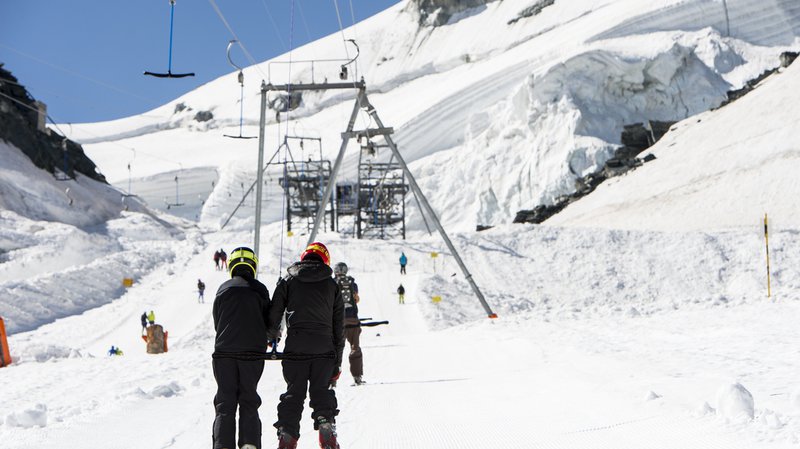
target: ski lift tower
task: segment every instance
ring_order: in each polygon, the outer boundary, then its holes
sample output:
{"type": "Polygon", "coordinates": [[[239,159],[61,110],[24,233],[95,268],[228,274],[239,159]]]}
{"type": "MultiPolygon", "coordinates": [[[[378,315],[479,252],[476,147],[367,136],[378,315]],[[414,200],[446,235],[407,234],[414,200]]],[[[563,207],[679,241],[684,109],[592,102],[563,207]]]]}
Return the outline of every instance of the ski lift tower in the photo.
{"type": "MultiPolygon", "coordinates": [[[[255,241],[255,251],[259,252],[260,224],[261,179],[264,171],[263,159],[266,105],[268,92],[285,92],[290,101],[292,94],[307,91],[323,91],[335,89],[355,91],[355,102],[345,132],[341,133],[342,142],[315,216],[314,223],[308,239],[309,244],[315,241],[328,209],[328,203],[335,191],[336,181],[349,141],[360,136],[365,137],[382,136],[392,155],[390,161],[395,160],[402,170],[411,190],[421,205],[421,213],[427,216],[436,228],[458,265],[489,318],[498,317],[492,310],[441,224],[437,216],[416,182],[405,161],[391,137],[393,129],[385,127],[376,110],[367,97],[366,86],[363,78],[359,81],[331,83],[314,83],[312,70],[312,83],[282,84],[274,85],[269,75],[269,83],[262,81],[261,92],[261,111],[257,189],[255,241]],[[356,119],[362,110],[366,112],[377,127],[358,131],[354,130],[356,119]]],[[[342,70],[339,77],[344,81],[347,77],[346,70],[342,70]]]]}

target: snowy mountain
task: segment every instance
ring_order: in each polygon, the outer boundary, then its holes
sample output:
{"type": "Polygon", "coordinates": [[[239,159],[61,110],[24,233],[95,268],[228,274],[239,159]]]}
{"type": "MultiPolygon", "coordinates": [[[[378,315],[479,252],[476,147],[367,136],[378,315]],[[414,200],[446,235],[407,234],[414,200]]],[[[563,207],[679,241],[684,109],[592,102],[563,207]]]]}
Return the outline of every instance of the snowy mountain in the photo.
{"type": "MultiPolygon", "coordinates": [[[[800,312],[798,185],[796,178],[799,65],[778,69],[743,97],[722,107],[730,92],[778,65],[781,52],[800,49],[800,4],[794,0],[515,0],[462,2],[417,0],[403,2],[343,32],[360,46],[357,71],[386,126],[392,126],[401,151],[499,319],[489,321],[438,235],[427,235],[415,203],[408,201],[408,240],[357,240],[348,235],[322,232],[334,262],[346,261],[359,284],[361,314],[391,322],[363,332],[367,386],[349,386],[347,367],[339,388],[338,430],[343,448],[447,447],[790,448],[800,443],[800,385],[797,380],[796,322],[800,312]],[[620,145],[623,126],[650,120],[677,122],[647,153],[657,158],[604,183],[541,225],[510,224],[518,210],[548,203],[575,190],[575,179],[600,170],[620,145]],[[764,213],[769,213],[770,297],[765,266],[764,213]],[[409,274],[396,273],[400,252],[409,256],[409,274]],[[407,302],[399,305],[394,291],[402,282],[407,302]],[[495,226],[476,233],[476,225],[495,226]]],[[[215,382],[209,365],[214,335],[209,302],[198,303],[194,284],[201,277],[212,293],[228,276],[213,269],[212,252],[252,242],[254,201],[250,196],[225,228],[220,230],[255,177],[257,141],[225,138],[239,131],[238,83],[234,72],[139,117],[73,126],[73,134],[112,183],[144,198],[155,208],[197,221],[197,225],[151,210],[113,212],[89,226],[73,221],[89,203],[112,204],[122,192],[91,191],[47,216],[28,217],[19,202],[1,202],[0,313],[6,320],[14,364],[0,370],[0,440],[10,447],[193,447],[209,443],[215,382]],[[151,309],[169,332],[169,353],[146,355],[138,315],[151,309]],[[124,349],[124,357],[104,355],[111,344],[124,349]],[[119,280],[135,276],[134,286],[124,291],[119,280]]],[[[272,155],[286,134],[323,138],[323,156],[334,159],[354,98],[352,91],[308,93],[290,114],[267,114],[267,154],[272,155]]],[[[270,287],[305,246],[303,231],[286,234],[279,166],[266,171],[260,278],[270,287]]],[[[278,84],[288,81],[288,54],[245,69],[245,135],[257,135],[260,80],[278,84]]],[[[26,181],[25,208],[47,211],[63,191],[30,167],[13,147],[0,145],[2,160],[14,161],[8,175],[26,181]]],[[[271,445],[276,400],[284,387],[279,365],[269,362],[259,385],[264,447],[271,445]]],[[[338,33],[292,51],[292,61],[354,57],[338,33]]],[[[313,66],[314,81],[336,80],[341,62],[313,66]]],[[[305,411],[300,448],[316,447],[316,436],[305,411]]],[[[294,62],[290,81],[311,81],[312,67],[294,62]]],[[[342,178],[354,179],[358,150],[349,149],[342,178]]],[[[303,161],[316,150],[294,148],[303,161]]],[[[2,199],[18,192],[8,181],[2,199]]],[[[371,126],[364,113],[355,127],[371,126]]]]}

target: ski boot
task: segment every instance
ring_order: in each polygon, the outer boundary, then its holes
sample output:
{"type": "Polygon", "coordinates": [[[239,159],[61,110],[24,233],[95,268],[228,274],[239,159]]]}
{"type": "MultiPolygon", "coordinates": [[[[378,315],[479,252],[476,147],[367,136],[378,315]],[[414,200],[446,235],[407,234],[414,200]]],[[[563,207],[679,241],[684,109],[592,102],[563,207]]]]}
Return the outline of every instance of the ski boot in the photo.
{"type": "Polygon", "coordinates": [[[354,378],[354,382],[356,386],[362,385],[366,383],[363,379],[362,376],[355,376],[354,378]]]}
{"type": "Polygon", "coordinates": [[[321,449],[340,449],[337,440],[337,436],[335,428],[335,424],[324,417],[317,417],[317,425],[319,432],[319,443],[321,449]]]}
{"type": "Polygon", "coordinates": [[[278,449],[296,449],[298,443],[298,439],[286,432],[282,429],[279,429],[278,432],[279,444],[278,449]]]}

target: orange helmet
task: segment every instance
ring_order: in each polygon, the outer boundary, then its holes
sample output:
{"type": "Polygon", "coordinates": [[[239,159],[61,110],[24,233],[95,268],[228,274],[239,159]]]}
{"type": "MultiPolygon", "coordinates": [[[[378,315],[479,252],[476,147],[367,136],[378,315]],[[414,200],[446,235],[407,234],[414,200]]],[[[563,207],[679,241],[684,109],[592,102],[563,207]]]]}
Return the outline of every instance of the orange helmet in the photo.
{"type": "Polygon", "coordinates": [[[301,255],[300,260],[305,260],[309,255],[313,254],[319,256],[326,265],[329,265],[330,261],[330,256],[328,250],[325,245],[319,242],[313,242],[307,246],[305,250],[301,255]]]}

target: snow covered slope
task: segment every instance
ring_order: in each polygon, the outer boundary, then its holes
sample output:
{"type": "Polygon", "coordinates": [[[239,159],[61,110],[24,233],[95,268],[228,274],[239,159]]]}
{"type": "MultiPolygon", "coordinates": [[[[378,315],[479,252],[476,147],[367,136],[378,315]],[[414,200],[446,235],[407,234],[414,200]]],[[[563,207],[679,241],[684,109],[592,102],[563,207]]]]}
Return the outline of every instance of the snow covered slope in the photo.
{"type": "MultiPolygon", "coordinates": [[[[573,191],[574,178],[601,168],[618,144],[622,125],[650,119],[682,119],[721,104],[728,89],[737,88],[766,69],[777,66],[780,51],[800,47],[796,32],[800,19],[795,2],[742,0],[725,2],[702,0],[663,0],[648,2],[629,0],[585,0],[556,2],[532,17],[520,17],[530,0],[505,0],[456,14],[443,27],[419,26],[419,13],[412,2],[403,2],[347,30],[344,36],[357,39],[361,50],[358,75],[365,78],[370,96],[385,123],[396,128],[396,139],[446,224],[461,230],[510,222],[517,210],[552,201],[556,196],[573,191]]],[[[231,161],[255,161],[255,142],[226,139],[221,134],[235,132],[239,109],[234,72],[141,116],[111,122],[76,126],[76,135],[110,180],[121,181],[129,174],[119,155],[138,149],[132,169],[134,177],[154,175],[170,159],[172,167],[227,166],[231,161]],[[198,111],[212,111],[214,119],[200,123],[193,118],[198,111]]],[[[272,114],[268,114],[268,154],[276,148],[285,133],[323,137],[325,157],[333,159],[353,97],[351,92],[330,91],[304,95],[301,107],[291,113],[292,123],[279,128],[272,114]]],[[[257,135],[259,81],[287,82],[287,54],[245,70],[245,134],[257,135]]],[[[338,33],[293,51],[293,61],[348,56],[338,33]]],[[[338,72],[338,63],[314,65],[314,81],[333,80],[338,72]]],[[[312,81],[310,64],[294,63],[291,70],[293,82],[312,81]]],[[[357,155],[352,151],[346,159],[344,177],[353,178],[357,155]]],[[[422,222],[411,205],[411,229],[422,229],[422,222]]],[[[356,127],[370,125],[362,115],[356,127]]]]}
{"type": "MultiPolygon", "coordinates": [[[[776,65],[779,51],[798,47],[796,2],[737,0],[558,0],[536,16],[519,18],[535,0],[503,0],[457,14],[441,27],[421,27],[411,2],[405,2],[345,32],[362,46],[361,68],[381,117],[395,132],[418,180],[444,221],[475,280],[500,318],[489,321],[439,237],[411,231],[408,240],[362,241],[323,231],[334,262],[346,261],[360,286],[362,314],[391,323],[362,333],[367,386],[350,387],[347,366],[339,387],[338,431],[343,448],[682,448],[796,449],[800,441],[800,389],[796,338],[800,299],[800,258],[795,175],[798,65],[772,77],[745,98],[716,111],[703,112],[723,101],[725,91],[776,65]],[[604,185],[544,226],[506,224],[515,211],[571,189],[571,179],[600,165],[617,143],[622,123],[655,118],[683,119],[652,151],[659,159],[604,185]],[[777,221],[770,236],[772,296],[767,299],[760,203],[777,221]],[[398,274],[397,258],[402,250],[409,256],[408,275],[398,274]],[[405,285],[407,304],[398,304],[395,288],[405,285]],[[498,224],[487,232],[474,232],[475,224],[498,224]]],[[[199,226],[179,233],[157,226],[150,215],[124,214],[93,234],[0,214],[5,241],[35,241],[26,252],[13,253],[18,263],[0,263],[0,289],[14,301],[0,306],[20,318],[9,340],[15,364],[0,371],[0,441],[9,448],[120,447],[194,448],[208,444],[213,414],[211,298],[198,304],[194,284],[202,277],[210,295],[227,277],[210,262],[213,250],[252,242],[252,197],[224,230],[218,230],[255,176],[256,143],[222,138],[235,131],[237,86],[231,74],[148,114],[119,121],[73,127],[93,142],[86,149],[112,181],[125,182],[129,157],[134,178],[155,177],[133,189],[162,185],[163,193],[146,192],[155,199],[173,194],[169,178],[195,167],[216,167],[219,177],[204,204],[199,226]],[[157,356],[145,355],[138,316],[150,309],[169,332],[170,352],[157,356]],[[66,264],[48,272],[53,247],[63,248],[66,264]],[[135,287],[122,291],[116,278],[138,269],[135,287]],[[110,303],[97,302],[100,290],[117,288],[110,303]],[[79,249],[97,245],[104,258],[88,257],[79,249]],[[112,344],[126,351],[121,358],[104,355],[112,344]],[[194,121],[197,111],[213,111],[212,121],[194,121]],[[31,265],[47,271],[28,276],[31,265]]],[[[351,107],[351,93],[330,92],[304,98],[289,126],[270,121],[268,158],[286,133],[322,136],[330,158],[351,107]]],[[[305,247],[305,235],[288,236],[281,220],[280,166],[266,173],[260,278],[270,289],[305,247]]],[[[264,447],[272,446],[276,403],[285,386],[277,364],[268,364],[259,386],[264,447]]],[[[282,66],[265,64],[247,69],[246,134],[255,134],[257,80],[282,66]]],[[[341,36],[332,36],[295,51],[294,60],[343,54],[341,36]]],[[[317,447],[306,409],[300,442],[301,449],[317,447]]],[[[311,75],[295,66],[295,82],[311,75]]],[[[370,125],[360,116],[357,128],[370,125]]]]}
{"type": "Polygon", "coordinates": [[[800,64],[794,64],[787,69],[763,81],[756,92],[718,110],[692,117],[675,125],[675,129],[648,151],[658,158],[632,173],[602,185],[591,195],[573,204],[546,223],[551,225],[586,226],[616,229],[654,229],[674,231],[757,228],[766,212],[771,216],[773,225],[779,228],[800,229],[800,184],[795,173],[800,164],[800,113],[794,105],[800,102],[800,64]]]}
{"type": "Polygon", "coordinates": [[[75,180],[58,181],[50,173],[38,168],[16,147],[0,141],[0,242],[0,315],[4,318],[9,334],[29,330],[62,317],[73,315],[109,302],[123,294],[122,279],[126,277],[136,280],[174,256],[181,244],[174,241],[184,239],[184,231],[176,219],[155,216],[136,198],[125,197],[117,189],[78,174],[75,180]]]}

